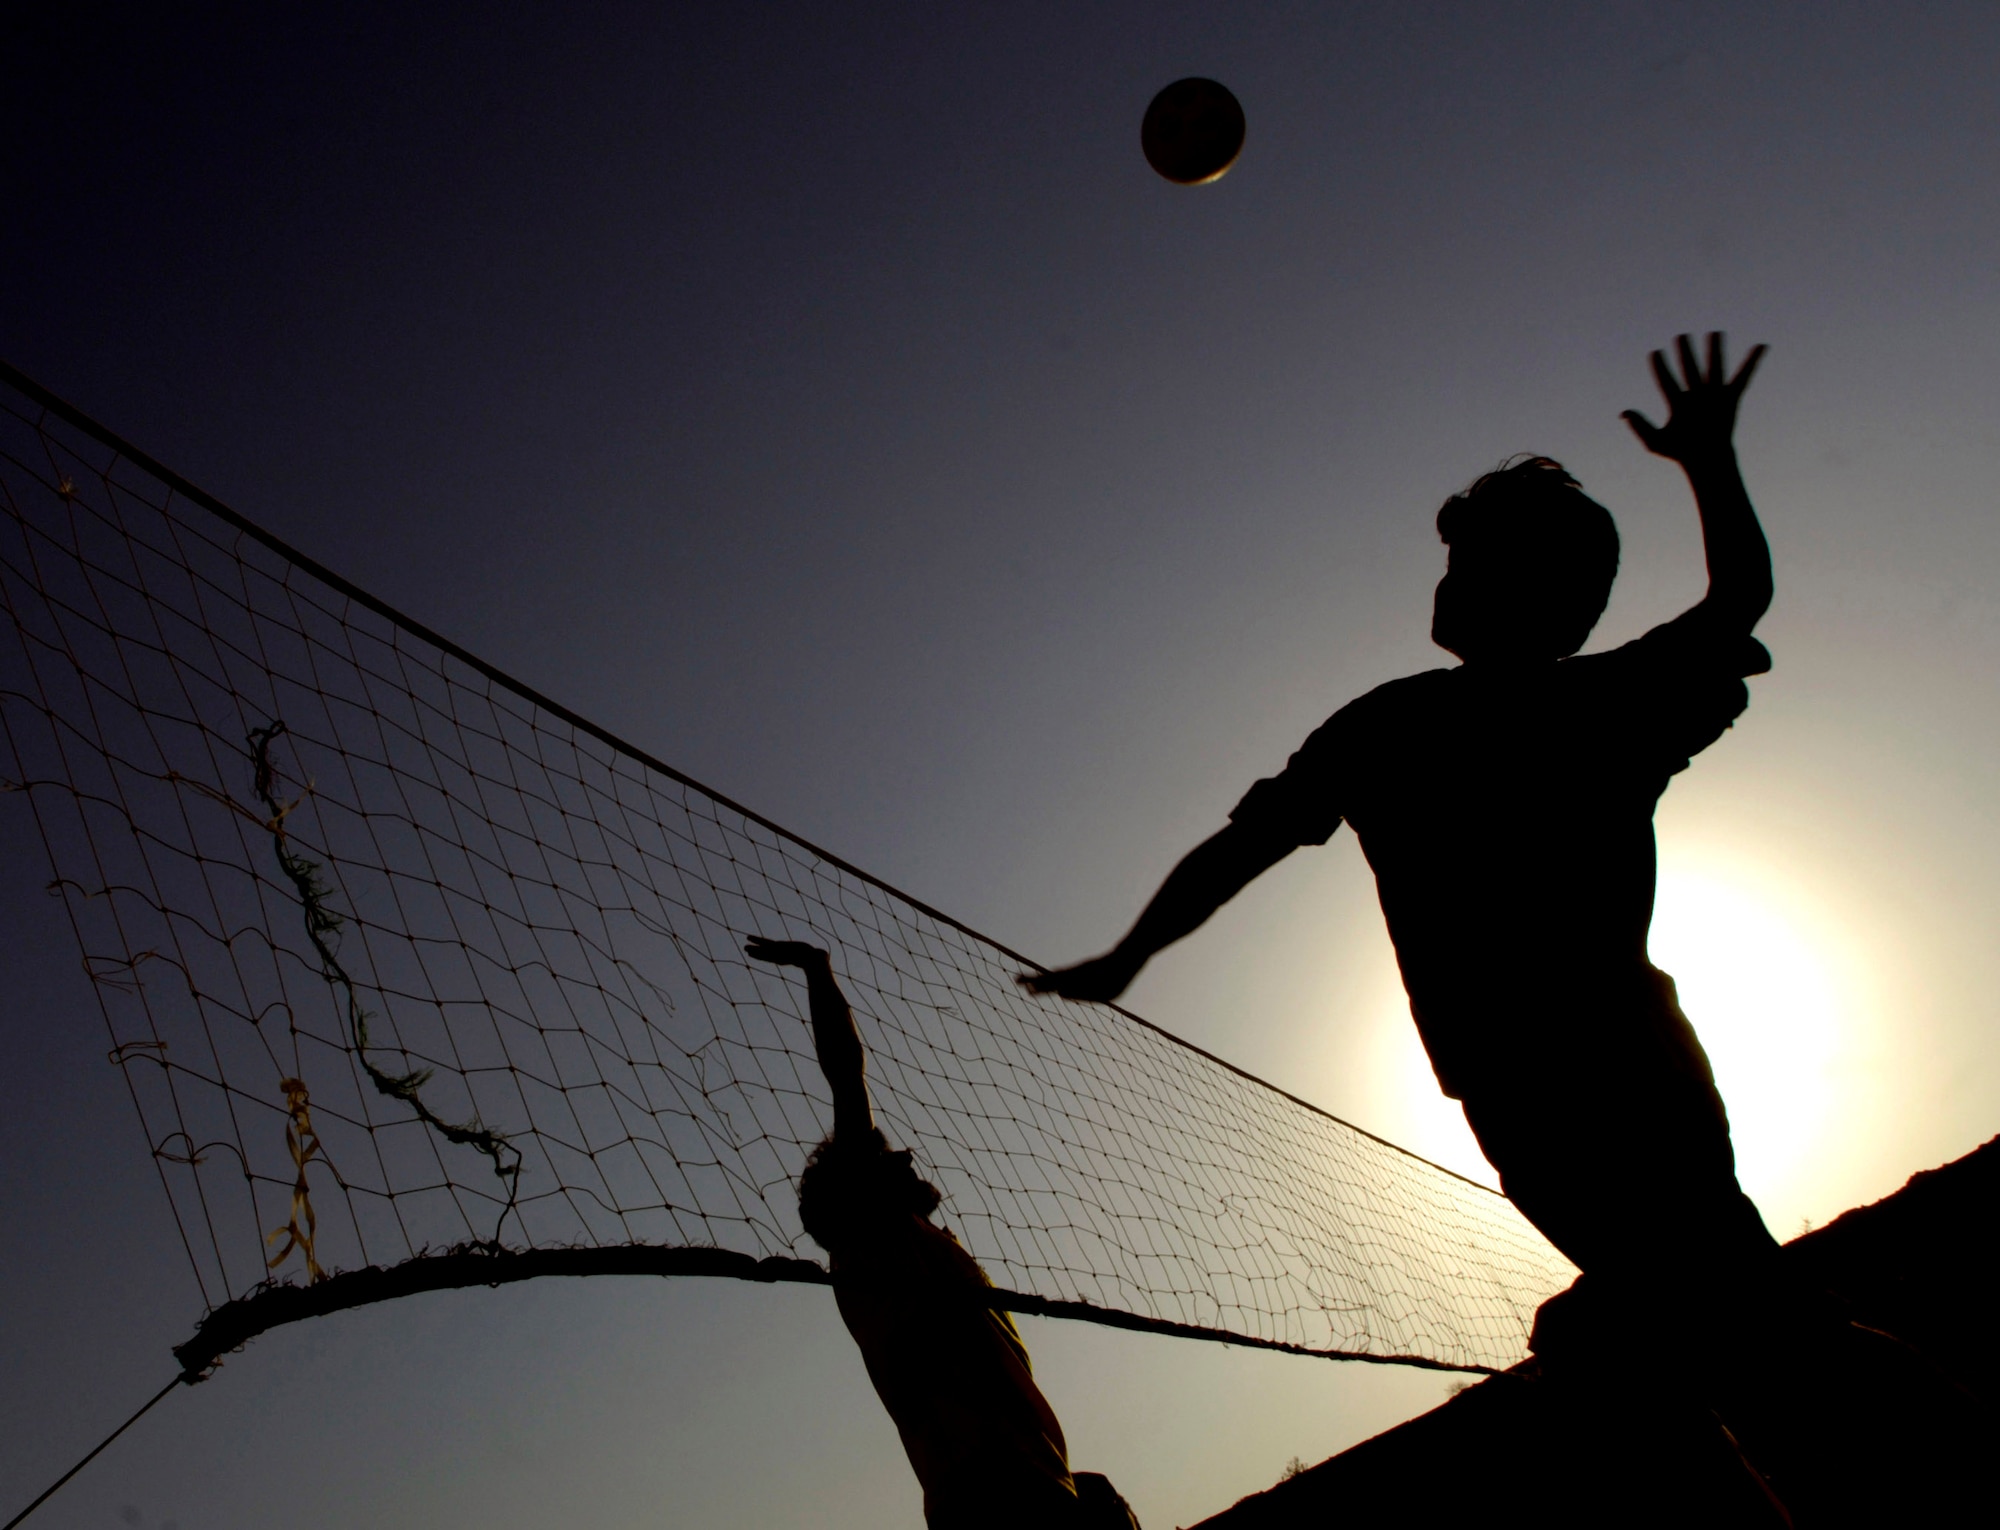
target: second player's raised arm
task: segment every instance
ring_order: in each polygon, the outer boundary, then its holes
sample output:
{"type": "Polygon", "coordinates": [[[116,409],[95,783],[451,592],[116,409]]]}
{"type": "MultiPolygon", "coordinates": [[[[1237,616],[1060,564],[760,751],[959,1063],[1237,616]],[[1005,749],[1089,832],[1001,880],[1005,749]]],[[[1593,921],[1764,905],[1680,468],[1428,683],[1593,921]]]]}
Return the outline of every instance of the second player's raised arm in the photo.
{"type": "Polygon", "coordinates": [[[849,1004],[835,979],[827,951],[806,943],[752,937],[744,948],[751,959],[800,968],[807,978],[810,1021],[819,1065],[833,1096],[836,1136],[852,1141],[874,1128],[866,1081],[866,1054],[849,1004]]]}
{"type": "Polygon", "coordinates": [[[1192,932],[1254,879],[1289,854],[1297,845],[1254,828],[1233,822],[1185,855],[1149,902],[1132,929],[1109,953],[1067,968],[1021,975],[1020,982],[1031,991],[1082,1001],[1112,1001],[1121,995],[1152,955],[1192,932]]]}
{"type": "Polygon", "coordinates": [[[1652,369],[1668,408],[1666,424],[1657,426],[1634,410],[1622,416],[1649,451],[1680,463],[1687,476],[1701,517],[1709,576],[1708,594],[1694,609],[1719,627],[1747,635],[1770,606],[1774,586],[1769,548],[1743,481],[1733,446],[1733,429],[1740,399],[1766,349],[1755,345],[1733,377],[1726,371],[1721,333],[1708,335],[1706,366],[1698,360],[1691,339],[1683,334],[1676,343],[1681,377],[1661,351],[1651,354],[1652,369]]]}

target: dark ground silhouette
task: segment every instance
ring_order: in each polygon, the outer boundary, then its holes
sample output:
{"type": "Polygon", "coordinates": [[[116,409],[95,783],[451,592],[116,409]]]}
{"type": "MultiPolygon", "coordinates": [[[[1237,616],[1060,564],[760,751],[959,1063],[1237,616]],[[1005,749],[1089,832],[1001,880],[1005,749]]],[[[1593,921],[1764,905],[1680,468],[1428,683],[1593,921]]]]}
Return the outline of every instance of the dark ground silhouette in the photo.
{"type": "MultiPolygon", "coordinates": [[[[1657,1385],[1657,1368],[1642,1357],[1616,1357],[1600,1387],[1568,1387],[1534,1358],[1506,1375],[1477,1384],[1434,1410],[1285,1480],[1200,1523],[1196,1530],[1289,1530],[1326,1525],[1454,1526],[1522,1518],[1544,1525],[1775,1526],[1783,1523],[1701,1415],[1657,1385]]],[[[1901,1191],[1784,1245],[1780,1259],[1801,1285],[1828,1290],[1860,1323],[1906,1336],[1983,1410],[1991,1410],[1993,1378],[2000,1370],[2000,1312],[1993,1301],[1993,1224],[2000,1211],[2000,1137],[1959,1161],[1913,1177],[1901,1191]]],[[[1909,1501],[1938,1513],[1892,1509],[1871,1522],[1884,1526],[1982,1523],[1991,1515],[1991,1482],[1973,1482],[1956,1506],[1920,1479],[1912,1462],[1909,1501]]],[[[1907,1411],[1920,1431],[1936,1397],[1933,1378],[1919,1376],[1912,1394],[1880,1397],[1887,1417],[1907,1411]]],[[[1993,1436],[1990,1426],[1972,1438],[1968,1477],[1989,1476],[1993,1436]]],[[[1908,1445],[1892,1435],[1866,1443],[1878,1455],[1908,1445]]]]}
{"type": "Polygon", "coordinates": [[[800,968],[805,973],[817,1059],[834,1097],[834,1130],[810,1156],[799,1186],[801,1220],[807,1232],[830,1254],[836,1302],[925,1493],[926,1521],[937,1530],[1139,1530],[1128,1506],[1101,1474],[1071,1473],[1062,1426],[1033,1379],[1029,1355],[1009,1314],[987,1305],[990,1282],[979,1265],[948,1231],[930,1221],[942,1197],[916,1170],[910,1150],[892,1150],[871,1115],[863,1043],[825,951],[801,942],[754,939],[745,948],[752,959],[800,968]]]}

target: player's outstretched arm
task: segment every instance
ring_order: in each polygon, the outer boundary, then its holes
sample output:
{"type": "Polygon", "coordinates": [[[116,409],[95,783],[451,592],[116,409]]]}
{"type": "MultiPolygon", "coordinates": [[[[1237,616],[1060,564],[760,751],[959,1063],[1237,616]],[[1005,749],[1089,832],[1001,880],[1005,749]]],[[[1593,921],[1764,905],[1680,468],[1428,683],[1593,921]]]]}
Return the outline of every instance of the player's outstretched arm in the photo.
{"type": "Polygon", "coordinates": [[[1648,450],[1679,463],[1687,474],[1701,517],[1710,580],[1708,594],[1694,609],[1724,629],[1748,634],[1769,607],[1774,589],[1768,546],[1739,471],[1733,445],[1733,430],[1740,400],[1767,347],[1755,345],[1732,377],[1725,367],[1723,334],[1709,333],[1705,366],[1698,361],[1691,338],[1684,334],[1676,339],[1680,378],[1663,352],[1652,352],[1651,366],[1669,411],[1665,424],[1656,426],[1635,410],[1621,415],[1648,450]]]}
{"type": "Polygon", "coordinates": [[[828,952],[806,943],[753,937],[744,945],[750,959],[803,969],[807,979],[810,1017],[818,1060],[833,1095],[836,1137],[855,1138],[874,1128],[865,1075],[865,1051],[849,1004],[833,976],[828,952]]]}
{"type": "Polygon", "coordinates": [[[1192,932],[1257,876],[1281,860],[1295,847],[1233,822],[1187,854],[1161,886],[1130,931],[1111,952],[1068,968],[1020,975],[1019,981],[1029,990],[1081,1001],[1112,1001],[1122,994],[1153,954],[1192,932]]]}

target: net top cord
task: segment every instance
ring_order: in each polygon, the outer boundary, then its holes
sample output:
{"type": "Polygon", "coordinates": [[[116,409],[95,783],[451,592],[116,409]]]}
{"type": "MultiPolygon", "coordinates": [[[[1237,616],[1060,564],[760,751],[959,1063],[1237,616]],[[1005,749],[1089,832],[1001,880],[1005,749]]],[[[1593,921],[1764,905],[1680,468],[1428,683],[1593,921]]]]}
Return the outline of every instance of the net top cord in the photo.
{"type": "Polygon", "coordinates": [[[751,934],[824,945],[862,1024],[881,1124],[944,1192],[943,1220],[989,1270],[1004,1306],[1303,1352],[1485,1371],[1520,1360],[1535,1307],[1574,1273],[1501,1196],[1353,1127],[1117,1008],[1029,996],[1013,980],[1027,960],[635,750],[300,556],[9,368],[0,372],[0,769],[31,805],[206,1307],[205,1341],[182,1354],[195,1367],[271,1323],[418,1288],[619,1269],[825,1280],[797,1218],[793,1181],[829,1119],[796,984],[743,958],[751,934]]]}

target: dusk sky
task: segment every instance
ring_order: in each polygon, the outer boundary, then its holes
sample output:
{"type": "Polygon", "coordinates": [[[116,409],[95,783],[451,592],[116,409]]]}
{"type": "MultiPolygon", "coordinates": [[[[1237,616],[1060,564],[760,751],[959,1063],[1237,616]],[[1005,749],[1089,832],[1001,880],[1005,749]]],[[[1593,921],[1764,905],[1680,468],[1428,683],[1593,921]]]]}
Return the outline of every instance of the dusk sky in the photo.
{"type": "MultiPolygon", "coordinates": [[[[1427,642],[1438,502],[1515,451],[1559,457],[1619,519],[1624,571],[1591,648],[1624,642],[1701,596],[1700,533],[1686,488],[1617,418],[1656,405],[1645,353],[1687,330],[1770,344],[1737,437],[1779,584],[1749,712],[1667,792],[1654,958],[1675,974],[1731,1104],[1744,1183],[1780,1237],[1877,1196],[2000,1131],[1999,519],[2000,15],[1990,4],[1015,4],[300,8],[40,7],[0,22],[0,355],[340,574],[677,767],[1002,941],[1053,965],[1105,948],[1172,863],[1333,709],[1383,680],[1452,662],[1427,642]],[[1249,120],[1242,161],[1216,185],[1179,189],[1145,166],[1137,129],[1153,92],[1190,73],[1228,83],[1249,120]]],[[[57,1527],[854,1527],[921,1523],[917,1486],[825,1290],[602,1280],[435,1294],[276,1331],[152,1413],[31,1522],[57,1527]]],[[[20,798],[0,800],[0,1513],[10,1514],[169,1376],[201,1306],[20,798]]],[[[1290,860],[1141,977],[1136,1011],[1374,1132],[1490,1180],[1416,1043],[1365,863],[1348,834],[1290,860]]],[[[1450,1378],[1029,1320],[1022,1328],[1079,1468],[1109,1472],[1151,1530],[1187,1523],[1442,1399],[1450,1378]]]]}

